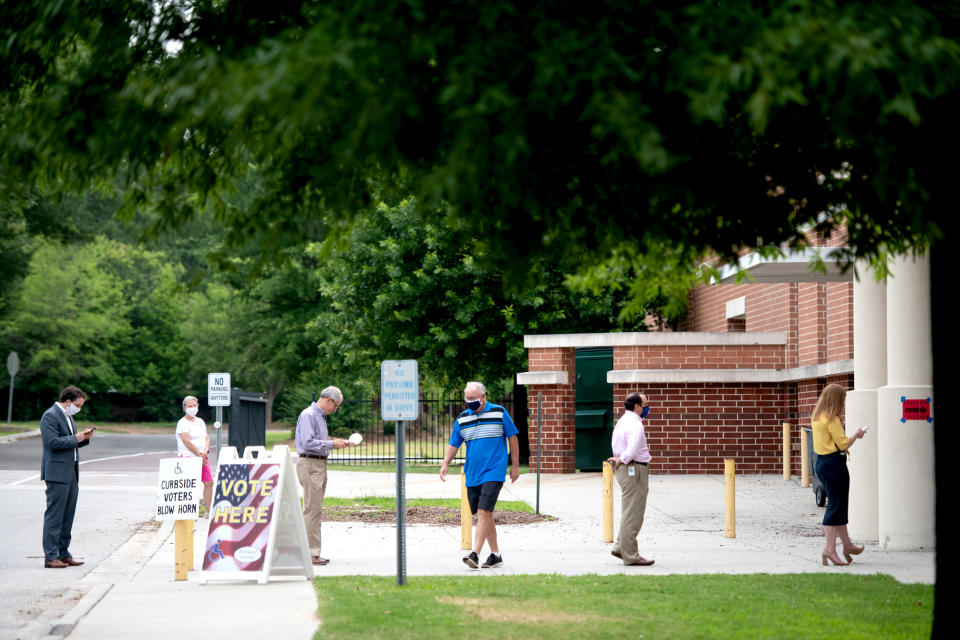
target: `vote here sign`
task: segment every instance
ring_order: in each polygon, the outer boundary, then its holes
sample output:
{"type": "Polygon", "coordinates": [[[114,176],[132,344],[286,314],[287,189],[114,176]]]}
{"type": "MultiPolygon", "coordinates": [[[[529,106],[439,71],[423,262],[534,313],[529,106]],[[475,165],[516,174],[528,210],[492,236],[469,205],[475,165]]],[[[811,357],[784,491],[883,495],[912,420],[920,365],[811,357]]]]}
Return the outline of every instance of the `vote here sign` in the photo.
{"type": "Polygon", "coordinates": [[[249,463],[245,462],[227,463],[221,462],[218,467],[218,474],[203,566],[203,571],[241,571],[254,572],[263,570],[274,521],[274,508],[277,501],[281,465],[276,463],[249,463]]]}

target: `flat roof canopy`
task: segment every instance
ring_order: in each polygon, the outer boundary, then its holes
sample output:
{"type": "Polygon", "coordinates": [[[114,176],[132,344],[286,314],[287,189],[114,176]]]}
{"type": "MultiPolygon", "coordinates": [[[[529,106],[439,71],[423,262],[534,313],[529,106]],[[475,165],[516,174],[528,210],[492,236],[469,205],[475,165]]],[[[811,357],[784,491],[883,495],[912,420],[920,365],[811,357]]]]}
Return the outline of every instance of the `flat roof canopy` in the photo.
{"type": "Polygon", "coordinates": [[[720,278],[717,284],[737,284],[737,274],[745,271],[751,277],[746,279],[742,283],[783,283],[806,282],[853,282],[854,271],[852,267],[847,269],[846,273],[842,273],[837,256],[840,249],[831,247],[820,247],[799,251],[787,250],[782,258],[765,258],[753,252],[741,257],[736,265],[727,265],[720,268],[720,278]],[[826,267],[826,273],[820,273],[812,270],[812,264],[818,255],[826,267]]]}

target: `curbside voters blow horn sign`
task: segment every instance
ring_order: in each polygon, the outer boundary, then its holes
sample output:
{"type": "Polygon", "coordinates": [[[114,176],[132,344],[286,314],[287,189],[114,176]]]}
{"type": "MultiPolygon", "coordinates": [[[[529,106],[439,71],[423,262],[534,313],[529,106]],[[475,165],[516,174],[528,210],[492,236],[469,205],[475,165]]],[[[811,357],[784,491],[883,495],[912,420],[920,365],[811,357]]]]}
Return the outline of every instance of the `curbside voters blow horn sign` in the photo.
{"type": "Polygon", "coordinates": [[[199,516],[199,500],[202,492],[201,473],[202,458],[197,457],[189,458],[168,458],[159,460],[159,473],[155,519],[159,521],[178,520],[196,520],[199,516]]]}

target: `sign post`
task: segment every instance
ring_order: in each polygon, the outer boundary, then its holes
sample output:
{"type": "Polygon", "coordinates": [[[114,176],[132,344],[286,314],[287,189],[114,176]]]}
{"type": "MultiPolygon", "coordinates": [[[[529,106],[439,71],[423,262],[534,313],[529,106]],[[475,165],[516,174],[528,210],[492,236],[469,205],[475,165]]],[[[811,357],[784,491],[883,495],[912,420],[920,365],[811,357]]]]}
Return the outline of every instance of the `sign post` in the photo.
{"type": "Polygon", "coordinates": [[[12,406],[14,383],[14,378],[19,369],[19,359],[18,354],[13,350],[8,356],[6,363],[10,377],[7,422],[9,427],[11,423],[12,413],[12,406]]]}
{"type": "Polygon", "coordinates": [[[396,506],[397,538],[397,583],[400,587],[406,584],[405,525],[405,421],[417,419],[419,406],[418,377],[417,360],[384,360],[381,365],[381,418],[385,421],[396,421],[395,438],[396,478],[397,491],[396,506]]]}
{"type": "Polygon", "coordinates": [[[217,455],[219,460],[221,446],[222,422],[222,407],[231,405],[231,380],[230,373],[208,373],[208,406],[216,407],[216,413],[214,425],[216,432],[217,455]]]}

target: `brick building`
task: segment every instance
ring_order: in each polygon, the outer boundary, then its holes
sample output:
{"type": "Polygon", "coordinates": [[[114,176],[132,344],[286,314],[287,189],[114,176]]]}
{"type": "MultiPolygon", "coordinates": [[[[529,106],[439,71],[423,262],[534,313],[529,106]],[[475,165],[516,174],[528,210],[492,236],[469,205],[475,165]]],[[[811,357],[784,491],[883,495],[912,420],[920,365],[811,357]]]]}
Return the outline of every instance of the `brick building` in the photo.
{"type": "Polygon", "coordinates": [[[810,414],[824,385],[837,382],[848,389],[845,423],[873,427],[851,458],[851,532],[888,548],[920,549],[933,547],[933,436],[932,345],[930,332],[929,260],[921,257],[895,259],[887,282],[878,282],[859,264],[860,280],[838,270],[833,252],[846,240],[842,234],[817,249],[794,253],[773,262],[747,253],[736,267],[723,271],[721,282],[691,292],[690,312],[680,331],[594,334],[527,335],[528,371],[517,374],[517,382],[528,387],[530,463],[548,474],[597,469],[608,454],[612,426],[622,414],[625,395],[638,390],[648,394],[653,408],[646,422],[652,473],[723,473],[724,458],[735,458],[739,473],[781,473],[783,423],[791,423],[792,474],[800,475],[799,428],[810,425],[810,414]],[[826,264],[825,273],[812,273],[808,265],[815,256],[826,264]],[[751,284],[735,284],[738,270],[751,273],[751,284]]]}
{"type": "MultiPolygon", "coordinates": [[[[578,386],[584,383],[577,369],[577,353],[609,351],[612,360],[605,379],[611,386],[610,413],[606,421],[607,433],[623,412],[622,399],[633,390],[647,392],[653,405],[647,436],[654,458],[651,471],[674,473],[723,473],[724,457],[735,457],[740,473],[775,473],[782,470],[782,423],[794,424],[795,473],[799,473],[799,437],[796,426],[809,424],[810,413],[822,388],[832,381],[853,389],[853,296],[852,273],[843,274],[833,267],[824,275],[809,272],[810,253],[800,252],[778,262],[767,262],[747,254],[739,266],[750,271],[753,283],[700,286],[691,293],[688,318],[677,332],[544,335],[525,336],[529,371],[518,374],[518,382],[529,386],[531,465],[536,465],[537,411],[538,392],[542,401],[541,468],[546,473],[568,473],[585,466],[582,454],[578,464],[578,386]]],[[[735,271],[726,270],[722,282],[735,282],[735,271]]],[[[846,239],[842,233],[827,244],[837,246],[846,239]]],[[[595,434],[598,441],[607,435],[595,434]]]]}

